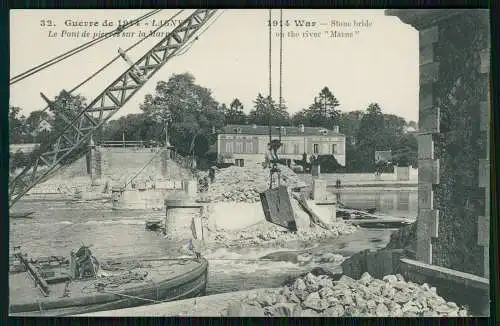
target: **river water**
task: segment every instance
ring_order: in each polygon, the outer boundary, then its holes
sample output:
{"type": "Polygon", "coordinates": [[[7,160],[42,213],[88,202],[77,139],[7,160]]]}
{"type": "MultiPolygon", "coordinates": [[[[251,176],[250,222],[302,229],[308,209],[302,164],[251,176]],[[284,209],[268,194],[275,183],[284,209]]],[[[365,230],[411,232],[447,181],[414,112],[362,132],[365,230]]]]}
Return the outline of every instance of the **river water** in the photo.
{"type": "Polygon", "coordinates": [[[368,208],[376,208],[377,212],[392,216],[403,217],[411,217],[416,218],[418,210],[418,193],[415,187],[400,188],[394,187],[356,187],[351,188],[343,188],[339,190],[334,188],[329,188],[330,192],[336,195],[337,200],[350,207],[359,209],[368,208]]]}
{"type": "MultiPolygon", "coordinates": [[[[34,219],[14,219],[10,221],[9,246],[11,253],[14,246],[21,246],[22,251],[33,257],[58,255],[68,257],[71,250],[76,250],[83,244],[89,246],[99,260],[124,257],[137,258],[146,256],[179,257],[178,249],[184,244],[165,239],[158,233],[145,230],[144,224],[146,219],[152,216],[163,217],[163,212],[156,213],[136,211],[112,211],[110,203],[98,202],[44,201],[23,200],[16,203],[14,211],[35,211],[34,219]]],[[[285,249],[231,249],[221,248],[207,252],[206,256],[209,261],[209,281],[207,287],[207,294],[211,294],[264,287],[275,287],[280,285],[290,276],[296,276],[318,265],[314,263],[301,263],[289,258],[290,254],[275,255],[274,261],[258,261],[259,258],[285,249]]],[[[299,251],[313,252],[328,252],[337,253],[347,256],[364,249],[384,247],[394,229],[361,229],[354,234],[335,239],[322,240],[308,248],[303,248],[298,245],[286,249],[293,252],[292,257],[299,251]]],[[[352,206],[371,206],[379,202],[381,211],[400,216],[414,216],[411,203],[406,210],[397,210],[408,206],[397,204],[399,199],[405,201],[407,196],[398,195],[396,191],[388,197],[386,192],[377,194],[372,191],[357,195],[353,192],[343,192],[340,197],[344,204],[352,206]],[[395,196],[396,205],[389,205],[389,199],[395,196]]],[[[320,266],[335,272],[342,272],[338,263],[320,266]]]]}

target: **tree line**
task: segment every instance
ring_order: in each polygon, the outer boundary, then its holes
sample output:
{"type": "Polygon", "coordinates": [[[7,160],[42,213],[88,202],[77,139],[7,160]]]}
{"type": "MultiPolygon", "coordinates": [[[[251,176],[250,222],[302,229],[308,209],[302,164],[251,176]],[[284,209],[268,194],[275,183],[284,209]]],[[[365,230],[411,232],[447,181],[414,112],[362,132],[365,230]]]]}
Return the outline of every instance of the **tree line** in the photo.
{"type": "MultiPolygon", "coordinates": [[[[94,134],[94,141],[121,141],[123,137],[127,140],[136,140],[155,141],[162,144],[165,138],[165,126],[168,121],[169,142],[182,154],[213,158],[217,132],[226,124],[245,124],[295,126],[321,127],[331,129],[338,125],[340,132],[346,135],[346,167],[343,172],[373,172],[376,167],[374,160],[375,151],[407,149],[406,154],[396,158],[396,163],[400,165],[416,164],[417,142],[415,136],[407,131],[411,128],[416,128],[416,124],[395,115],[384,113],[377,103],[372,103],[364,110],[342,112],[338,108],[341,104],[328,87],[321,89],[310,105],[291,115],[282,99],[281,107],[274,99],[258,94],[247,114],[242,102],[237,97],[228,105],[218,102],[213,96],[211,90],[195,83],[195,77],[188,73],[172,75],[167,81],[158,81],[153,94],[147,94],[141,104],[139,113],[131,114],[109,121],[94,134]]],[[[62,111],[70,118],[86,107],[86,99],[80,95],[73,95],[63,90],[55,99],[52,107],[46,111],[32,111],[26,118],[19,107],[9,107],[10,143],[35,143],[48,141],[64,128],[64,122],[56,113],[62,111]]],[[[20,153],[14,153],[16,165],[26,165],[26,158],[20,153]]]]}

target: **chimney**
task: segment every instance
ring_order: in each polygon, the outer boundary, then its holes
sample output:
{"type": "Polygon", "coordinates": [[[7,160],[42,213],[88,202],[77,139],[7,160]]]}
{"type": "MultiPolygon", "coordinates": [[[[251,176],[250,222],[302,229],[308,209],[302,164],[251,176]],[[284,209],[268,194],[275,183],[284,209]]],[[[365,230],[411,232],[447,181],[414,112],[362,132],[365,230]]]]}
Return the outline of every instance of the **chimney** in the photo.
{"type": "Polygon", "coordinates": [[[333,130],[335,133],[339,133],[339,126],[337,125],[336,124],[333,128],[333,130]]]}
{"type": "Polygon", "coordinates": [[[303,133],[305,132],[305,127],[302,123],[299,127],[300,128],[300,132],[303,133]]]}

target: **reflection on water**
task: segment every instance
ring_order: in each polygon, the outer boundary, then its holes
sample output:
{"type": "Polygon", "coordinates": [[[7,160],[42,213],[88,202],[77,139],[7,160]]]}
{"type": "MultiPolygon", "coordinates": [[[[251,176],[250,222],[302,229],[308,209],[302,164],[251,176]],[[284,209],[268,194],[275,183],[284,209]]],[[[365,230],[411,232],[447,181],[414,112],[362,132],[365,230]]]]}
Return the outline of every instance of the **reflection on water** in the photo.
{"type": "Polygon", "coordinates": [[[377,212],[394,216],[407,217],[416,217],[418,210],[418,193],[416,189],[401,188],[387,189],[353,188],[345,188],[340,190],[332,189],[332,192],[336,194],[337,201],[342,203],[350,207],[359,209],[372,208],[376,208],[377,212]]]}

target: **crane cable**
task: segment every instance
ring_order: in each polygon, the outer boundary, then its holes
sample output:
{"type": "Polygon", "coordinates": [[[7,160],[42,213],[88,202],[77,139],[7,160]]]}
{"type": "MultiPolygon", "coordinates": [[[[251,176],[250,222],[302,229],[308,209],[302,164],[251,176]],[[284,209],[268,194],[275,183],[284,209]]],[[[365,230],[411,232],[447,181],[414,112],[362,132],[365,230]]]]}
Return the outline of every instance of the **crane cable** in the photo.
{"type": "MultiPolygon", "coordinates": [[[[68,93],[70,94],[72,93],[85,84],[93,78],[112,64],[122,56],[118,55],[117,55],[110,61],[104,65],[91,75],[77,85],[72,88],[68,93]]],[[[131,46],[124,50],[124,52],[127,52],[134,48],[154,34],[185,10],[180,10],[174,15],[145,37],[141,39],[135,43],[131,46]]],[[[46,111],[49,107],[48,104],[42,111],[42,112],[46,111]]]]}
{"type": "Polygon", "coordinates": [[[11,79],[9,84],[12,85],[41,71],[72,56],[79,53],[86,49],[107,39],[125,30],[131,26],[140,22],[145,19],[146,19],[162,10],[160,9],[156,9],[124,25],[120,26],[111,32],[104,34],[101,36],[53,58],[26,71],[12,78],[11,79]]]}
{"type": "MultiPolygon", "coordinates": [[[[273,10],[269,9],[269,54],[268,52],[269,60],[269,67],[268,65],[269,73],[269,99],[273,98],[272,97],[272,21],[272,11],[273,10]]],[[[269,105],[268,116],[268,124],[269,138],[269,142],[271,142],[272,138],[271,123],[270,125],[271,116],[271,112],[270,107],[269,105]]]]}
{"type": "MultiPolygon", "coordinates": [[[[282,108],[282,86],[283,64],[283,52],[282,48],[283,38],[283,11],[284,10],[280,9],[280,43],[279,48],[280,52],[279,65],[280,65],[279,70],[279,105],[278,109],[281,110],[282,108]]],[[[280,124],[278,132],[279,132],[279,143],[281,147],[281,141],[282,134],[281,129],[281,124],[280,124]]],[[[281,176],[279,169],[278,171],[278,186],[280,186],[280,182],[281,176]]],[[[279,201],[279,196],[278,199],[279,201]]]]}
{"type": "MultiPolygon", "coordinates": [[[[269,103],[268,118],[269,140],[270,147],[271,147],[272,139],[271,112],[272,107],[272,28],[271,17],[272,19],[271,9],[269,9],[269,103]]],[[[279,20],[280,28],[280,40],[279,49],[280,53],[279,70],[279,104],[278,109],[281,110],[282,106],[282,86],[283,64],[283,51],[282,47],[283,39],[283,26],[282,21],[283,15],[283,11],[284,10],[280,9],[280,22],[279,20]]],[[[273,163],[270,174],[270,190],[273,185],[273,171],[277,167],[277,163],[273,163]]],[[[278,141],[281,146],[281,123],[278,129],[278,141]]],[[[280,173],[279,168],[277,172],[278,176],[277,184],[280,186],[280,173]]],[[[276,151],[280,148],[278,147],[276,151]]]]}
{"type": "MultiPolygon", "coordinates": [[[[90,80],[109,66],[122,56],[118,55],[116,57],[104,65],[94,73],[87,78],[79,84],[72,88],[68,93],[69,94],[73,93],[76,90],[85,84],[90,80]]],[[[157,32],[157,31],[163,27],[184,11],[185,10],[179,10],[176,14],[171,17],[152,32],[145,37],[141,39],[125,50],[127,52],[141,43],[157,32]]],[[[41,112],[45,112],[49,108],[48,104],[41,112]]],[[[36,159],[36,156],[29,159],[32,160],[36,159]]],[[[84,111],[87,109],[85,108],[82,110],[84,111]]],[[[83,112],[79,112],[79,116],[80,114],[83,112]]],[[[36,153],[31,153],[34,155],[36,153]]],[[[46,119],[42,119],[42,121],[46,119]]]]}
{"type": "MultiPolygon", "coordinates": [[[[272,11],[273,10],[269,9],[269,22],[268,20],[269,28],[269,43],[268,56],[269,64],[268,62],[269,76],[269,87],[268,110],[268,122],[269,144],[268,149],[270,154],[272,154],[272,138],[271,115],[271,110],[272,88],[272,11]]],[[[270,164],[270,189],[272,189],[273,183],[273,179],[272,164],[273,155],[270,155],[269,166],[270,164]]]]}

